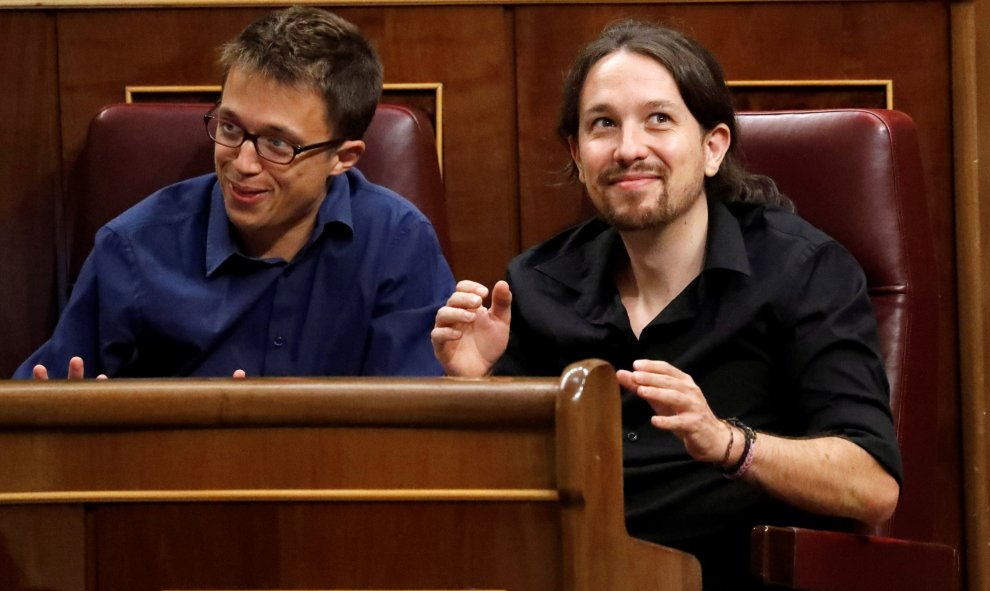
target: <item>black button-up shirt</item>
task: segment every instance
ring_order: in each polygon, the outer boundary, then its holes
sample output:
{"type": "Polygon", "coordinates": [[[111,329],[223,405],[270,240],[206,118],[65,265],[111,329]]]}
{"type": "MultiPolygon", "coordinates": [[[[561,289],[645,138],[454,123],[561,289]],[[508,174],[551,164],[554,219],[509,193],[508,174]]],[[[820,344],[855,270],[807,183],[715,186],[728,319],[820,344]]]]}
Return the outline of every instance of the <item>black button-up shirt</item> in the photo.
{"type": "MultiPolygon", "coordinates": [[[[613,279],[615,263],[627,255],[616,231],[600,220],[590,220],[518,256],[509,267],[508,280],[514,294],[509,349],[496,366],[496,374],[558,376],[567,364],[586,358],[601,358],[624,370],[636,359],[664,360],[693,376],[717,417],[737,417],[755,429],[785,436],[839,435],[859,444],[900,481],[900,460],[888,404],[888,385],[877,342],[876,325],[861,267],[842,246],[794,214],[751,204],[726,204],[709,201],[709,226],[703,270],[698,277],[646,326],[637,340],[613,279]]],[[[747,572],[749,528],[757,524],[815,525],[817,518],[799,513],[746,482],[726,480],[709,465],[691,460],[678,439],[650,425],[651,408],[634,394],[622,392],[626,521],[632,535],[691,551],[702,559],[707,589],[725,572],[747,572]]]]}

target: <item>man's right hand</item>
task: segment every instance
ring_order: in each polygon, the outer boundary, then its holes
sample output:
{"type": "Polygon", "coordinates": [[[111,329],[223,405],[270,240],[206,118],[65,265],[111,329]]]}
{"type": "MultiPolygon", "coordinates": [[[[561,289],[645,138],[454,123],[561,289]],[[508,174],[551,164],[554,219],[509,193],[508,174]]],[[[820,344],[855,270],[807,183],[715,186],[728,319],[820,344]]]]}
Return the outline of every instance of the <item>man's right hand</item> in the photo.
{"type": "Polygon", "coordinates": [[[504,281],[497,282],[492,290],[492,300],[489,309],[481,305],[489,290],[479,283],[464,280],[459,282],[446,304],[438,310],[435,326],[430,334],[435,354],[447,374],[453,376],[480,377],[488,374],[508,345],[512,295],[508,284],[504,281]]]}
{"type": "MultiPolygon", "coordinates": [[[[81,357],[75,356],[69,360],[67,376],[70,379],[82,379],[84,376],[84,362],[81,357]]],[[[48,369],[43,365],[39,364],[33,367],[33,378],[36,380],[49,380],[48,369]]],[[[95,379],[107,379],[106,374],[101,374],[95,379]]]]}

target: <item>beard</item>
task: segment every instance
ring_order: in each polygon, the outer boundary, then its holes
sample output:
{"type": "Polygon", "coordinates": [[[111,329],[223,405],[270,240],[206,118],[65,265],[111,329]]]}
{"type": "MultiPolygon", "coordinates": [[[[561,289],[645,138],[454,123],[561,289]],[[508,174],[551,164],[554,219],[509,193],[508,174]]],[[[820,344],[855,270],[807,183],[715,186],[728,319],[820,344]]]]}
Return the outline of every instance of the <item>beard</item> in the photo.
{"type": "Polygon", "coordinates": [[[619,231],[636,231],[657,229],[665,227],[677,219],[694,204],[697,199],[704,196],[704,178],[703,173],[687,186],[671,187],[669,173],[658,167],[633,167],[629,169],[612,168],[602,172],[598,177],[595,184],[586,186],[589,196],[597,193],[597,198],[591,199],[600,216],[611,226],[619,231]],[[632,207],[623,207],[623,202],[627,204],[632,200],[631,196],[609,197],[607,188],[611,186],[613,179],[627,173],[648,173],[657,174],[661,180],[659,188],[642,191],[636,204],[632,207]]]}

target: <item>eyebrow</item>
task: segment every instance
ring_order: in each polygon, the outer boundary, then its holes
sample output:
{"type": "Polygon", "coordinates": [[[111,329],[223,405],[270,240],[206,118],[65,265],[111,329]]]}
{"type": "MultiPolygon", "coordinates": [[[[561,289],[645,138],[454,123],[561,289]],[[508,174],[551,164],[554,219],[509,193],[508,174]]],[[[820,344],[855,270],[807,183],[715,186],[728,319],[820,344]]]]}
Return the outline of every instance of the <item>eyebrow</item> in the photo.
{"type": "MultiPolygon", "coordinates": [[[[679,107],[678,103],[663,99],[648,101],[641,106],[649,110],[659,109],[662,110],[668,110],[679,107]]],[[[609,103],[596,103],[583,110],[583,113],[590,114],[606,113],[614,109],[609,103]]]]}
{"type": "MultiPolygon", "coordinates": [[[[275,125],[263,125],[260,130],[256,130],[252,133],[257,133],[262,135],[271,134],[278,134],[284,136],[288,136],[296,141],[299,140],[298,134],[283,126],[275,125]]],[[[235,112],[229,108],[221,105],[217,109],[217,114],[223,117],[232,119],[240,124],[241,120],[235,112]]]]}

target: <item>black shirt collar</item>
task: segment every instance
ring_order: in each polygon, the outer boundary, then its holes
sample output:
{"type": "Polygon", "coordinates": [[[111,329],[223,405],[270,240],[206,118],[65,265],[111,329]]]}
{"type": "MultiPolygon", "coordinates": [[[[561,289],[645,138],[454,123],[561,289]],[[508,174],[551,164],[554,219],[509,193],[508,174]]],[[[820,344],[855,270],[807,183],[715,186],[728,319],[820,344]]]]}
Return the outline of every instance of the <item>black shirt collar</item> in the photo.
{"type": "MultiPolygon", "coordinates": [[[[623,244],[617,231],[601,219],[594,219],[586,223],[577,233],[576,243],[565,244],[560,250],[560,254],[536,266],[536,270],[555,280],[576,292],[576,310],[593,323],[614,323],[620,321],[615,316],[618,310],[624,313],[612,275],[614,262],[617,257],[625,256],[623,244]]],[[[700,276],[705,277],[717,269],[740,273],[749,277],[751,272],[740,223],[724,203],[718,200],[708,199],[709,218],[704,265],[700,276]]],[[[679,310],[675,308],[668,313],[677,317],[694,314],[689,310],[679,310]]],[[[694,302],[687,302],[689,308],[694,309],[694,302]]]]}
{"type": "MultiPolygon", "coordinates": [[[[586,222],[586,229],[595,232],[595,226],[601,226],[598,234],[571,249],[563,249],[561,254],[538,265],[537,270],[582,294],[596,294],[601,285],[612,285],[612,262],[623,246],[617,231],[599,219],[586,222]]],[[[742,233],[739,222],[721,201],[709,200],[708,207],[709,215],[708,232],[703,273],[713,269],[723,269],[738,272],[748,276],[751,272],[742,233]]]]}

